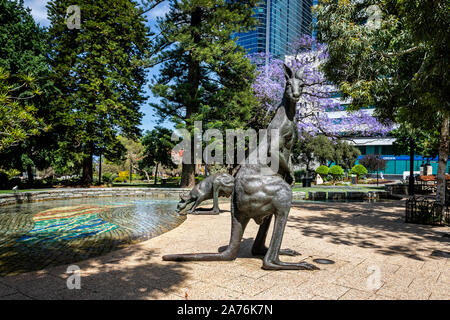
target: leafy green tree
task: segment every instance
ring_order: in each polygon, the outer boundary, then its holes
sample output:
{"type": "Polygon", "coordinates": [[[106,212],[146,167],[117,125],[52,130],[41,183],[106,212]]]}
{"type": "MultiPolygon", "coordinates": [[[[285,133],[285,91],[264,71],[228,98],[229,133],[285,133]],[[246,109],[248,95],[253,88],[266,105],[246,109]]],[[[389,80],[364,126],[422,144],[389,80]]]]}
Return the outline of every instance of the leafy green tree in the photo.
{"type": "Polygon", "coordinates": [[[344,171],[341,166],[337,165],[332,165],[334,166],[331,166],[328,172],[333,178],[334,181],[336,181],[341,178],[344,174],[344,171]]]}
{"type": "Polygon", "coordinates": [[[449,2],[445,0],[415,0],[411,1],[385,0],[339,1],[321,0],[315,11],[317,22],[316,27],[318,39],[327,43],[329,55],[323,69],[328,79],[338,85],[345,98],[351,97],[351,108],[356,109],[371,105],[375,106],[376,114],[383,120],[391,120],[401,123],[407,123],[421,131],[435,130],[436,125],[440,127],[437,202],[443,204],[445,200],[445,172],[448,160],[450,111],[449,86],[449,69],[450,17],[449,2]]]}
{"type": "Polygon", "coordinates": [[[118,139],[119,134],[131,138],[136,138],[140,133],[138,126],[141,120],[140,104],[146,100],[142,90],[145,83],[145,62],[148,57],[150,47],[149,32],[143,13],[143,9],[135,2],[130,0],[52,0],[47,4],[49,20],[51,24],[48,30],[51,48],[50,59],[54,76],[54,83],[61,93],[57,96],[56,103],[64,118],[67,129],[60,145],[64,156],[78,154],[82,156],[82,179],[85,184],[92,184],[93,166],[93,156],[102,154],[110,159],[119,158],[126,152],[118,139]],[[81,10],[81,18],[80,29],[75,28],[69,29],[66,20],[67,8],[72,5],[78,5],[81,10]]]}
{"type": "MultiPolygon", "coordinates": [[[[238,1],[234,0],[170,0],[170,12],[159,21],[160,35],[156,36],[155,40],[158,53],[154,60],[154,64],[161,64],[161,73],[154,81],[151,87],[153,94],[162,100],[152,105],[162,119],[168,119],[175,123],[178,128],[185,128],[193,133],[194,121],[202,121],[204,128],[215,128],[222,130],[229,128],[245,128],[253,120],[252,115],[256,102],[251,85],[254,78],[254,67],[246,56],[245,50],[236,45],[232,35],[236,32],[244,32],[254,26],[253,8],[257,1],[253,0],[238,1]]],[[[195,184],[194,173],[195,164],[192,157],[190,163],[182,163],[181,187],[190,187],[195,184]]],[[[191,152],[193,158],[195,152],[191,152]]]]}
{"type": "Polygon", "coordinates": [[[144,158],[144,154],[145,148],[143,144],[140,140],[135,141],[124,137],[119,137],[119,139],[126,149],[126,160],[124,164],[126,168],[130,168],[130,174],[134,170],[140,173],[145,175],[147,182],[150,183],[150,176],[148,168],[139,165],[140,161],[144,158]]]}
{"type": "Polygon", "coordinates": [[[43,169],[49,166],[52,158],[52,152],[56,146],[58,126],[58,113],[51,101],[57,92],[49,76],[50,69],[46,59],[48,49],[45,30],[37,25],[30,14],[30,10],[24,7],[23,1],[3,0],[0,4],[0,60],[2,91],[2,114],[0,120],[9,126],[9,130],[3,126],[2,140],[8,138],[12,143],[3,143],[0,152],[0,166],[7,168],[13,168],[22,171],[27,169],[29,181],[32,182],[32,167],[43,169]]]}
{"type": "Polygon", "coordinates": [[[406,154],[410,153],[411,146],[410,139],[412,139],[414,144],[414,152],[422,155],[426,157],[436,157],[439,153],[439,142],[440,134],[439,129],[437,126],[433,132],[430,127],[428,131],[418,130],[407,124],[403,124],[392,132],[392,136],[396,138],[395,142],[393,144],[394,154],[398,155],[407,153],[406,154]]]}
{"type": "Polygon", "coordinates": [[[359,150],[345,141],[337,141],[335,144],[334,156],[333,159],[334,163],[339,165],[345,170],[350,170],[354,165],[359,155],[361,154],[359,150]]]}
{"type": "Polygon", "coordinates": [[[319,135],[315,137],[314,137],[312,141],[312,147],[314,150],[314,154],[317,160],[321,165],[325,165],[328,166],[335,156],[335,148],[333,142],[327,137],[323,135],[319,135]]]}
{"type": "Polygon", "coordinates": [[[17,91],[24,87],[30,87],[33,80],[31,77],[23,77],[22,83],[14,84],[10,84],[11,81],[9,81],[10,75],[0,67],[0,153],[13,146],[27,139],[28,136],[37,134],[42,123],[42,120],[36,118],[36,108],[25,100],[31,99],[33,96],[16,96],[16,91],[17,91]]]}
{"type": "Polygon", "coordinates": [[[355,174],[358,178],[358,179],[365,176],[368,172],[366,168],[363,165],[359,164],[354,166],[353,166],[351,170],[351,174],[355,174]]]}
{"type": "Polygon", "coordinates": [[[143,158],[140,160],[139,165],[140,168],[144,168],[155,167],[155,177],[154,184],[157,184],[158,167],[163,166],[169,168],[175,168],[176,164],[172,161],[171,152],[174,147],[174,143],[171,141],[172,131],[166,128],[161,127],[157,127],[151,131],[147,131],[144,135],[142,139],[142,143],[144,147],[143,158]]]}
{"type": "Polygon", "coordinates": [[[314,137],[305,132],[301,134],[301,138],[297,140],[293,147],[292,154],[292,160],[294,165],[298,165],[300,164],[305,165],[307,175],[310,171],[311,164],[315,161],[315,157],[314,152],[315,150],[313,142],[314,137]]]}
{"type": "Polygon", "coordinates": [[[325,136],[323,135],[313,136],[303,131],[300,138],[294,146],[292,155],[293,163],[296,164],[304,164],[308,173],[311,164],[317,161],[321,164],[329,166],[333,162],[342,166],[344,169],[349,170],[355,163],[360,154],[359,150],[345,141],[333,141],[325,136]]]}
{"type": "Polygon", "coordinates": [[[26,74],[30,74],[37,75],[49,69],[45,59],[46,50],[45,43],[45,31],[37,25],[30,14],[30,10],[24,7],[23,0],[1,0],[0,5],[0,40],[0,66],[13,75],[26,74]]]}
{"type": "Polygon", "coordinates": [[[329,172],[329,170],[328,166],[324,165],[322,165],[318,167],[315,172],[321,176],[323,180],[324,179],[325,180],[329,172]]]}

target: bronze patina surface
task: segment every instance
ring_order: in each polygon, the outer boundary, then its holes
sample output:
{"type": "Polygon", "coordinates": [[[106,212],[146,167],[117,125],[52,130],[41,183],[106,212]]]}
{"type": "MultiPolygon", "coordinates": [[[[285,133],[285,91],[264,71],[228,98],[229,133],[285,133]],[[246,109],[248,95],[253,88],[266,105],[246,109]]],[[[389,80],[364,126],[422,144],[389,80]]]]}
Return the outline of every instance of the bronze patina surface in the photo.
{"type": "MultiPolygon", "coordinates": [[[[273,171],[266,163],[252,164],[248,161],[240,168],[235,177],[235,181],[232,193],[231,206],[231,233],[229,245],[222,252],[214,253],[173,254],[163,256],[163,260],[170,261],[228,261],[233,260],[237,257],[244,231],[249,221],[253,219],[260,227],[252,248],[252,254],[257,255],[264,255],[263,264],[263,269],[280,270],[286,269],[297,270],[318,270],[317,266],[304,262],[295,263],[289,262],[283,262],[278,259],[280,254],[297,255],[296,251],[290,250],[280,251],[283,235],[292,201],[292,191],[291,187],[295,182],[290,163],[291,149],[297,138],[297,130],[296,105],[303,92],[304,84],[302,71],[293,72],[288,66],[284,65],[286,84],[283,99],[267,129],[272,135],[272,130],[276,130],[278,141],[278,150],[269,154],[271,161],[278,161],[277,172],[273,171]],[[265,242],[272,217],[275,217],[274,228],[269,247],[265,248],[265,242]]],[[[269,140],[272,136],[268,134],[266,140],[268,146],[275,142],[269,140]]]]}

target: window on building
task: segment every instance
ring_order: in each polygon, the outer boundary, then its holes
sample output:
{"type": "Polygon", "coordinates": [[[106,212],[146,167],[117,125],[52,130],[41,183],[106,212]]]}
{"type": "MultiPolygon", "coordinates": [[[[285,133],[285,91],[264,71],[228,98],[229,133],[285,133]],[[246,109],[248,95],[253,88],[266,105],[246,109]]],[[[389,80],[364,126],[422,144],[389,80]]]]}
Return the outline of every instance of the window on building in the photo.
{"type": "Polygon", "coordinates": [[[392,145],[385,145],[383,146],[382,147],[381,154],[386,155],[393,155],[394,153],[392,145]]]}
{"type": "Polygon", "coordinates": [[[360,149],[361,155],[365,155],[366,153],[366,146],[356,146],[357,149],[358,147],[359,151],[360,149]]]}

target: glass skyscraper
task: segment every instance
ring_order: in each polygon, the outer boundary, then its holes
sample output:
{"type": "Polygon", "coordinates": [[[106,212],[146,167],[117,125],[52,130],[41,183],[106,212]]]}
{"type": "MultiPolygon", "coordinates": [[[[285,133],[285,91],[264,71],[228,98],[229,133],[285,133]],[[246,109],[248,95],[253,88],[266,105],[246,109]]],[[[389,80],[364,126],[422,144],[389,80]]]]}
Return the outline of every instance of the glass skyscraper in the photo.
{"type": "Polygon", "coordinates": [[[277,57],[282,57],[287,53],[288,45],[302,34],[311,34],[312,15],[311,8],[313,4],[313,0],[268,0],[261,1],[255,9],[255,17],[260,21],[255,30],[247,33],[239,33],[235,35],[239,38],[237,43],[247,49],[250,54],[261,52],[270,54],[277,57]]]}

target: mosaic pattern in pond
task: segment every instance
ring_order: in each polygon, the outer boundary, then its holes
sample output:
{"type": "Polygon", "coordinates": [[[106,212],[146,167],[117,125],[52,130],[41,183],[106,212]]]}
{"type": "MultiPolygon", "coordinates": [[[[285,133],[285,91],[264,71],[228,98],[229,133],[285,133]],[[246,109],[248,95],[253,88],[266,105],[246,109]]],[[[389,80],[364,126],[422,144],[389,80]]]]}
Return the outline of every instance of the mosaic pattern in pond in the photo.
{"type": "Polygon", "coordinates": [[[75,262],[112,251],[132,242],[154,237],[179,225],[186,218],[175,213],[176,201],[160,200],[147,200],[128,198],[115,198],[114,200],[96,199],[85,199],[63,200],[24,204],[4,207],[0,208],[0,276],[41,269],[49,266],[75,262]]]}

